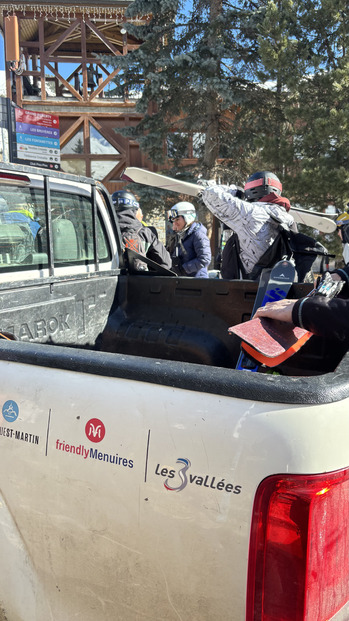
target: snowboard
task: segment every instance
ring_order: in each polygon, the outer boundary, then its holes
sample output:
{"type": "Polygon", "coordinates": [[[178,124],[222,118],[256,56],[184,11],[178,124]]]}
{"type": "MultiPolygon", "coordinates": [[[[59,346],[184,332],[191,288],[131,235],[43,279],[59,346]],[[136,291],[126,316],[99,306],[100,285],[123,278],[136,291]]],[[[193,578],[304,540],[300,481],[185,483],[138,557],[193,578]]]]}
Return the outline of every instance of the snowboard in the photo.
{"type": "MultiPolygon", "coordinates": [[[[195,197],[205,188],[197,184],[169,177],[143,169],[135,167],[127,167],[121,177],[124,180],[142,184],[184,194],[195,197]]],[[[335,231],[337,226],[335,221],[330,219],[320,212],[313,212],[292,206],[289,212],[297,223],[303,224],[325,233],[330,233],[335,231]]]]}
{"type": "Polygon", "coordinates": [[[229,332],[238,335],[242,340],[241,347],[252,359],[265,366],[271,368],[277,366],[286,360],[299,350],[312,336],[312,332],[303,329],[284,322],[276,321],[266,318],[256,318],[228,329],[229,332]]]}
{"type": "MultiPolygon", "coordinates": [[[[258,308],[264,306],[266,303],[284,299],[287,295],[295,279],[296,272],[294,264],[288,260],[282,260],[277,263],[272,270],[265,270],[268,274],[262,273],[252,312],[252,317],[258,308]]],[[[246,370],[254,372],[258,371],[258,365],[253,357],[249,356],[247,352],[242,350],[235,368],[239,370],[246,370]]],[[[234,326],[227,331],[234,332],[234,326]]],[[[240,325],[244,325],[252,322],[250,321],[240,325]]]]}

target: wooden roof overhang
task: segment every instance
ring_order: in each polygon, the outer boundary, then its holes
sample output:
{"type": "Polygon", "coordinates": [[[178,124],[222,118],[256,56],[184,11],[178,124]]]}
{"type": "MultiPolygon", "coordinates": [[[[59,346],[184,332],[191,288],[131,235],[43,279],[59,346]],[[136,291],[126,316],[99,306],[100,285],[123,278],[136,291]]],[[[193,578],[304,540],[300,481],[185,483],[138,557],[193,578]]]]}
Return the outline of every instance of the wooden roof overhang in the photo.
{"type": "MultiPolygon", "coordinates": [[[[41,2],[25,2],[0,5],[0,30],[4,32],[5,21],[8,16],[16,15],[21,20],[20,45],[34,48],[38,44],[40,23],[43,18],[44,24],[44,42],[46,48],[56,43],[71,24],[79,17],[83,19],[85,23],[94,24],[98,29],[98,34],[93,32],[93,28],[89,28],[89,35],[86,42],[89,49],[93,48],[93,52],[102,54],[106,52],[105,42],[107,41],[121,51],[123,47],[123,37],[120,30],[125,22],[143,23],[148,17],[139,17],[132,19],[125,19],[125,10],[130,2],[100,2],[96,0],[92,3],[86,2],[82,3],[74,2],[74,4],[63,2],[58,5],[41,2]],[[104,35],[104,41],[101,40],[100,33],[104,35]]],[[[59,45],[61,55],[67,60],[71,55],[74,59],[81,49],[80,38],[76,28],[72,28],[70,32],[59,45]]],[[[141,42],[128,34],[127,42],[131,50],[133,45],[138,46],[141,42]]]]}
{"type": "MultiPolygon", "coordinates": [[[[13,4],[4,4],[0,6],[0,27],[6,32],[6,19],[15,16],[19,24],[19,46],[25,57],[40,58],[40,69],[35,60],[30,71],[26,66],[20,75],[41,80],[41,101],[45,102],[47,98],[45,92],[45,66],[63,88],[69,91],[75,103],[90,104],[96,99],[119,72],[117,67],[111,73],[98,57],[111,55],[122,56],[139,46],[141,42],[127,33],[124,27],[125,22],[144,23],[150,16],[131,18],[125,18],[125,10],[130,2],[100,2],[96,0],[94,2],[53,4],[24,2],[13,4]],[[102,68],[101,79],[92,92],[87,90],[87,66],[90,62],[102,68]],[[76,71],[83,73],[83,92],[78,92],[71,82],[73,75],[76,71]],[[71,63],[73,73],[65,78],[59,70],[59,63],[71,63]]],[[[20,106],[24,103],[21,82],[17,80],[18,93],[17,100],[20,106]]],[[[8,90],[10,87],[10,73],[6,65],[8,90]]],[[[108,105],[108,101],[104,100],[103,105],[108,105]]]]}

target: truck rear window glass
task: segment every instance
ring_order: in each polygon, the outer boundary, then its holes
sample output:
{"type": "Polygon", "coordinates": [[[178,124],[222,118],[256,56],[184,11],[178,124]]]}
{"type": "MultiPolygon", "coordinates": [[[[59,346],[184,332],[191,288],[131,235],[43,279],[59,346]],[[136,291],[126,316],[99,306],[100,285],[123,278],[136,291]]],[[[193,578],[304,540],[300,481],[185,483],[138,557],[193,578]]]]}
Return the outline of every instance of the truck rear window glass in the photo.
{"type": "MultiPolygon", "coordinates": [[[[54,261],[55,265],[63,264],[86,263],[94,262],[93,228],[92,205],[90,198],[77,194],[69,194],[51,190],[52,235],[53,241],[54,261]]],[[[97,219],[97,236],[98,256],[100,261],[106,260],[110,259],[110,253],[106,235],[99,218],[97,219]]]]}
{"type": "MultiPolygon", "coordinates": [[[[16,187],[12,185],[0,184],[0,270],[25,269],[42,268],[48,265],[48,245],[45,209],[44,190],[40,188],[28,187],[16,187]]],[[[88,264],[94,261],[92,204],[90,198],[76,193],[68,193],[51,190],[52,236],[54,265],[88,264]]],[[[102,223],[98,216],[97,227],[97,242],[99,261],[109,261],[111,255],[108,240],[102,223]]]]}

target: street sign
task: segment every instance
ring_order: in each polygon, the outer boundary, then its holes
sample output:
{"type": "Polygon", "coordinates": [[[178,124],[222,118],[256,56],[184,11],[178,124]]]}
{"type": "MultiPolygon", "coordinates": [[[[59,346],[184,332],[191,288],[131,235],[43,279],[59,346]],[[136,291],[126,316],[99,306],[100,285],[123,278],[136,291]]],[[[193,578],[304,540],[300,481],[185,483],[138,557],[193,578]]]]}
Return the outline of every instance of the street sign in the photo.
{"type": "Polygon", "coordinates": [[[56,170],[60,170],[60,146],[59,117],[52,114],[25,110],[17,106],[7,98],[0,98],[0,162],[12,162],[56,170]]]}
{"type": "Polygon", "coordinates": [[[12,154],[11,161],[23,164],[27,164],[56,170],[60,170],[59,117],[53,114],[25,110],[16,106],[11,108],[12,124],[12,154]]]}

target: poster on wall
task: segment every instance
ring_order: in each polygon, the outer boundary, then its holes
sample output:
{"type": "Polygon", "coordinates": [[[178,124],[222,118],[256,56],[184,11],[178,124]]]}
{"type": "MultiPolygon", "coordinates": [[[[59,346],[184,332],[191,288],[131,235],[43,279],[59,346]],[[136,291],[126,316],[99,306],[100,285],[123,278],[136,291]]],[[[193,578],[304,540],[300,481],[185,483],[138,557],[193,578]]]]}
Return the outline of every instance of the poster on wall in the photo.
{"type": "Polygon", "coordinates": [[[16,106],[12,108],[12,154],[11,161],[18,163],[56,170],[60,170],[60,148],[59,117],[49,113],[44,113],[26,110],[16,106]]]}

